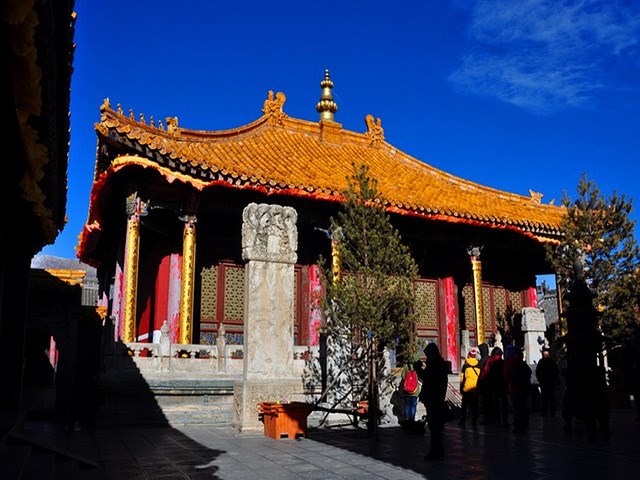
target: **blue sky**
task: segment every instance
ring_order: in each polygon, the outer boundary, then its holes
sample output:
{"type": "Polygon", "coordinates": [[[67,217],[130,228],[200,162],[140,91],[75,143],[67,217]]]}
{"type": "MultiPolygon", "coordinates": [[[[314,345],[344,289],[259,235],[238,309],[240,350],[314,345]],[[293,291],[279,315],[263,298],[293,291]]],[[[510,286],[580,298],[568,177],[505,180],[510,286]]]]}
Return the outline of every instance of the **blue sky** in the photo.
{"type": "Polygon", "coordinates": [[[71,137],[68,179],[68,223],[54,245],[47,246],[41,253],[74,259],[74,248],[86,218],[95,160],[96,138],[94,128],[103,99],[157,120],[176,115],[184,128],[211,130],[234,128],[259,118],[268,90],[285,92],[287,99],[284,109],[289,116],[315,121],[323,71],[329,68],[339,109],[335,118],[347,129],[365,132],[365,114],[381,117],[387,142],[429,164],[469,180],[511,192],[528,195],[530,189],[543,193],[543,203],[560,202],[564,191],[574,198],[578,181],[584,172],[608,196],[614,191],[634,199],[633,220],[639,221],[640,183],[640,1],[481,0],[475,1],[244,1],[108,1],[76,0],[76,47],[71,95],[71,137]]]}

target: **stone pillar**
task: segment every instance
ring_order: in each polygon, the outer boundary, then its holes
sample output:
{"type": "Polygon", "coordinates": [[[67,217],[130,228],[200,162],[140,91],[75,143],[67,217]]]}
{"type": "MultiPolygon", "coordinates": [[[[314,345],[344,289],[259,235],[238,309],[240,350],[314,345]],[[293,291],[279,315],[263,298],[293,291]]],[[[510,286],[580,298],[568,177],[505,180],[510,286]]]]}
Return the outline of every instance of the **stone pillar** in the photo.
{"type": "Polygon", "coordinates": [[[502,340],[502,336],[499,330],[497,330],[495,334],[494,347],[498,347],[502,350],[504,351],[504,346],[502,340]]]}
{"type": "Polygon", "coordinates": [[[218,329],[216,340],[218,371],[220,373],[226,372],[226,345],[225,328],[223,324],[221,323],[218,329]]]}
{"type": "Polygon", "coordinates": [[[482,266],[480,258],[482,247],[475,246],[468,249],[468,253],[471,261],[473,273],[473,280],[475,304],[476,328],[476,343],[479,345],[485,342],[484,321],[484,308],[482,288],[482,266]]]}
{"type": "Polygon", "coordinates": [[[193,307],[194,279],[195,275],[196,239],[196,231],[195,227],[196,219],[192,214],[184,217],[182,266],[181,277],[180,304],[180,327],[179,344],[192,344],[193,307]]]}
{"type": "Polygon", "coordinates": [[[161,371],[166,372],[170,371],[171,353],[171,343],[170,332],[168,324],[166,320],[162,324],[160,331],[159,348],[159,354],[161,365],[161,371]]]}
{"type": "Polygon", "coordinates": [[[139,234],[140,216],[144,214],[145,206],[136,194],[132,194],[127,199],[126,210],[128,217],[125,245],[124,274],[123,317],[123,328],[121,334],[122,341],[127,342],[134,342],[136,334],[137,308],[137,291],[140,232],[139,234]]]}
{"type": "Polygon", "coordinates": [[[526,307],[522,309],[522,330],[524,334],[524,347],[525,361],[529,364],[537,363],[542,357],[541,351],[545,336],[546,324],[543,312],[539,308],[533,307],[526,307]]]}
{"type": "Polygon", "coordinates": [[[289,399],[302,392],[302,380],[294,376],[293,369],[294,319],[294,265],[297,259],[297,213],[293,208],[273,205],[251,203],[243,210],[242,249],[243,257],[247,262],[245,269],[244,361],[243,378],[234,385],[235,402],[234,423],[240,430],[259,430],[263,428],[259,421],[258,402],[289,399]]]}

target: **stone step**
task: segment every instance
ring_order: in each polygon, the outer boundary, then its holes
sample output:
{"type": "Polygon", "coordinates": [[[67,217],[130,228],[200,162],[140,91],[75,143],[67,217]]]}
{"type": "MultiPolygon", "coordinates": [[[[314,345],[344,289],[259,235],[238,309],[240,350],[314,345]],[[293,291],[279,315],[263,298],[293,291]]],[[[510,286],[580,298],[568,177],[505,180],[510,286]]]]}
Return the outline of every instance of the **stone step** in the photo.
{"type": "Polygon", "coordinates": [[[234,404],[233,395],[163,395],[149,396],[123,395],[125,396],[109,395],[96,418],[96,425],[101,426],[154,425],[218,424],[229,424],[233,422],[234,404]]]}

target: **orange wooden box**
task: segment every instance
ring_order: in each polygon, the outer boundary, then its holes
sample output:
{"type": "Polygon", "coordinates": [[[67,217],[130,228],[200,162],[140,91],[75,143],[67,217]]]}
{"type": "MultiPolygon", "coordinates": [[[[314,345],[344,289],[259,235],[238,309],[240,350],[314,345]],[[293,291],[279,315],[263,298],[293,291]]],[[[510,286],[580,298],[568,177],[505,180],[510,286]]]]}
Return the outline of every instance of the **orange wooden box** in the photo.
{"type": "Polygon", "coordinates": [[[309,404],[301,402],[282,403],[268,402],[260,402],[259,407],[261,420],[264,424],[264,435],[276,439],[305,437],[307,428],[307,417],[314,407],[309,404]]]}

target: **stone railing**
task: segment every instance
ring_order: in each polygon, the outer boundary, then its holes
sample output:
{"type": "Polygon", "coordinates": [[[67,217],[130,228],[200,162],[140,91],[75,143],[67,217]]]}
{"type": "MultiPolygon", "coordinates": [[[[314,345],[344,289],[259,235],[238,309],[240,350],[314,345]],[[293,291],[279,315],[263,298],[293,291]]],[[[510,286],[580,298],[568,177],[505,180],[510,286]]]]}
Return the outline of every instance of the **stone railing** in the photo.
{"type": "MultiPolygon", "coordinates": [[[[242,374],[243,366],[243,358],[237,354],[242,351],[242,346],[236,345],[225,345],[223,354],[219,355],[217,346],[194,344],[170,344],[164,349],[162,343],[127,342],[123,344],[130,358],[143,375],[191,378],[205,378],[231,376],[238,376],[242,374]]],[[[122,357],[118,362],[121,366],[123,361],[122,357]]]]}
{"type": "MultiPolygon", "coordinates": [[[[171,344],[166,323],[162,327],[159,343],[127,342],[117,345],[113,352],[111,370],[121,370],[135,366],[144,377],[160,379],[208,379],[241,378],[244,368],[243,345],[227,345],[222,336],[216,345],[192,344],[171,344]]],[[[302,377],[308,385],[319,382],[320,369],[318,347],[294,346],[293,375],[302,377]]]]}

